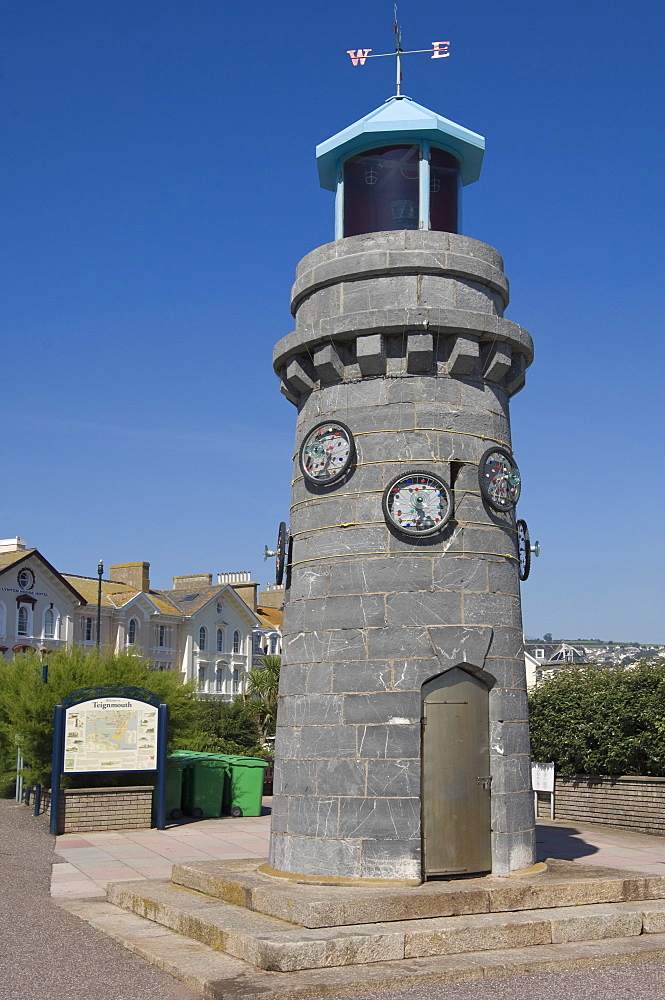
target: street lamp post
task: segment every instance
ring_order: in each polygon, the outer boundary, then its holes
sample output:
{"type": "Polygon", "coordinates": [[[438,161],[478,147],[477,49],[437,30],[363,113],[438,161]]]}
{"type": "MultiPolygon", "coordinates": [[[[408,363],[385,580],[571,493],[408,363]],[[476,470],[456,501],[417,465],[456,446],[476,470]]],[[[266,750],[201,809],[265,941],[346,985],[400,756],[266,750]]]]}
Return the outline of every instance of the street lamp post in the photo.
{"type": "Polygon", "coordinates": [[[102,579],[104,568],[102,559],[100,560],[97,567],[98,577],[97,613],[96,643],[98,650],[100,646],[101,618],[102,585],[102,579]]]}

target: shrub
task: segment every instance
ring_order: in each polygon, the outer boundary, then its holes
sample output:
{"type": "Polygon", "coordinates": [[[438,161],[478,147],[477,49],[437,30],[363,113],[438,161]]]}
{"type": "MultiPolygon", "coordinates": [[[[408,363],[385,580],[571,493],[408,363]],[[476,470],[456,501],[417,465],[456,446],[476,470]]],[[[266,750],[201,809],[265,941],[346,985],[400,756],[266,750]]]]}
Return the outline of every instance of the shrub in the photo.
{"type": "Polygon", "coordinates": [[[628,774],[665,777],[665,662],[641,660],[634,666],[608,670],[590,666],[570,666],[539,685],[530,696],[532,755],[534,760],[553,761],[560,775],[571,776],[581,773],[605,776],[628,774]]]}
{"type": "MultiPolygon", "coordinates": [[[[78,688],[101,684],[123,684],[146,688],[169,705],[169,746],[173,747],[184,734],[191,731],[196,705],[193,685],[182,685],[179,673],[152,670],[148,663],[130,652],[114,653],[74,647],[48,654],[48,683],[42,683],[40,660],[36,654],[19,654],[12,663],[0,658],[0,785],[7,793],[13,779],[12,768],[15,764],[17,742],[31,768],[25,778],[32,783],[50,784],[54,708],[67,695],[78,688]]],[[[94,775],[94,785],[118,783],[119,775],[94,775]]],[[[90,784],[90,776],[78,776],[83,778],[90,784]]],[[[81,784],[77,778],[72,783],[81,784]]]]}

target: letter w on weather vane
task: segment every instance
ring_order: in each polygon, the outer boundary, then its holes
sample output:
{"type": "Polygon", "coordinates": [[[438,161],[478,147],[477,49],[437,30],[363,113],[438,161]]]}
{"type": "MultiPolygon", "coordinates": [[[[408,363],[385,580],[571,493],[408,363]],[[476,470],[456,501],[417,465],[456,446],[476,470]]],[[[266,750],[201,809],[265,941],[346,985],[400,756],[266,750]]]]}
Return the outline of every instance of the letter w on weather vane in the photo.
{"type": "Polygon", "coordinates": [[[364,66],[367,58],[378,58],[394,56],[396,60],[396,96],[401,96],[401,88],[402,76],[401,59],[402,55],[430,52],[433,59],[444,58],[450,55],[449,49],[450,41],[435,41],[431,43],[431,48],[416,50],[402,50],[401,31],[397,18],[397,5],[394,9],[394,31],[396,42],[395,52],[374,54],[370,48],[363,49],[347,50],[347,54],[350,56],[353,66],[364,66]]]}

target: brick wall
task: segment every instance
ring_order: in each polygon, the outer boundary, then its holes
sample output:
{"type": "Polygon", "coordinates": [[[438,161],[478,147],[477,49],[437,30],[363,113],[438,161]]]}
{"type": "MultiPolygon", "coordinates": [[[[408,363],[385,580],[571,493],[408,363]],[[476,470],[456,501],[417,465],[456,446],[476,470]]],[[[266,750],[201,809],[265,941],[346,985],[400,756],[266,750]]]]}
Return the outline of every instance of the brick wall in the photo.
{"type": "Polygon", "coordinates": [[[153,785],[145,786],[63,789],[60,793],[58,833],[98,832],[112,830],[133,830],[150,828],[152,824],[152,803],[153,785]]]}
{"type": "MultiPolygon", "coordinates": [[[[581,775],[568,779],[557,777],[555,785],[555,820],[597,824],[651,834],[665,836],[665,778],[652,778],[636,776],[623,776],[615,778],[599,778],[581,775]]],[[[538,797],[538,816],[549,819],[549,795],[540,793],[538,797]]]]}

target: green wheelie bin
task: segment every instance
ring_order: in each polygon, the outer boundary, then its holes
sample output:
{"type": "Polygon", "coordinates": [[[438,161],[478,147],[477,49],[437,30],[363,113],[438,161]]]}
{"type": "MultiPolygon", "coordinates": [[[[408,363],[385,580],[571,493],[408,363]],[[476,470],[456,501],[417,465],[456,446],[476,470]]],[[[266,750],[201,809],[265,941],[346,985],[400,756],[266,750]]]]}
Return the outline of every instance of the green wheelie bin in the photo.
{"type": "Polygon", "coordinates": [[[166,780],[166,806],[165,811],[166,817],[174,820],[182,818],[183,813],[182,807],[183,791],[183,777],[185,769],[187,766],[187,761],[180,758],[176,759],[170,758],[167,761],[166,780]]]}
{"type": "Polygon", "coordinates": [[[261,812],[264,776],[265,770],[268,766],[268,762],[262,759],[232,755],[228,755],[229,778],[224,800],[224,812],[228,812],[234,818],[245,816],[260,816],[261,812]]]}
{"type": "Polygon", "coordinates": [[[216,818],[221,816],[227,781],[227,767],[222,761],[200,756],[185,757],[187,764],[184,770],[183,793],[183,810],[194,818],[216,818]]]}

